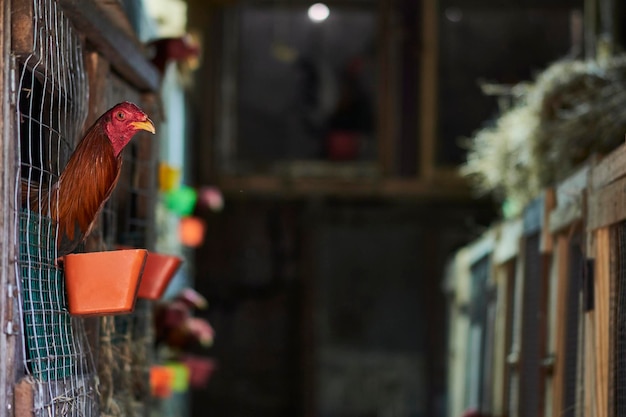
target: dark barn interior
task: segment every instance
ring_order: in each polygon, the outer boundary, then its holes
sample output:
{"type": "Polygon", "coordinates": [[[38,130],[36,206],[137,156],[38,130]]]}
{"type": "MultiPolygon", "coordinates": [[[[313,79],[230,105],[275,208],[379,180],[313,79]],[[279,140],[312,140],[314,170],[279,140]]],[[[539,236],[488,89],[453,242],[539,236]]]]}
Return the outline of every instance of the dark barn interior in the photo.
{"type": "Polygon", "coordinates": [[[498,212],[489,199],[477,199],[454,171],[465,158],[463,140],[492,119],[498,110],[499,98],[482,92],[482,84],[512,85],[527,80],[555,59],[582,54],[582,1],[421,2],[399,1],[330,1],[331,16],[322,23],[311,22],[306,16],[307,2],[241,2],[207,9],[204,2],[189,2],[189,28],[203,28],[207,57],[195,75],[197,89],[189,94],[197,120],[207,121],[193,135],[200,150],[192,158],[199,183],[219,182],[228,200],[228,211],[208,218],[209,236],[197,254],[196,288],[210,299],[208,316],[218,335],[213,348],[220,365],[207,391],[193,392],[193,415],[203,415],[203,409],[230,416],[446,416],[446,302],[440,279],[449,253],[481,233],[498,212]],[[337,131],[355,133],[359,139],[358,151],[344,155],[329,142],[337,131]]]}

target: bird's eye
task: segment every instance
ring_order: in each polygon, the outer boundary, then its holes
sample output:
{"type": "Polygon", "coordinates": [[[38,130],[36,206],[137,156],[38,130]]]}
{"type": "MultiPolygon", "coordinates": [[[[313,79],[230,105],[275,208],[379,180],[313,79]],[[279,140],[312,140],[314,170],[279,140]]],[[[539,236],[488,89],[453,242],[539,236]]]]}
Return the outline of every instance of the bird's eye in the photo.
{"type": "Polygon", "coordinates": [[[116,116],[118,120],[124,120],[125,116],[125,113],[120,111],[120,112],[117,113],[116,116]]]}

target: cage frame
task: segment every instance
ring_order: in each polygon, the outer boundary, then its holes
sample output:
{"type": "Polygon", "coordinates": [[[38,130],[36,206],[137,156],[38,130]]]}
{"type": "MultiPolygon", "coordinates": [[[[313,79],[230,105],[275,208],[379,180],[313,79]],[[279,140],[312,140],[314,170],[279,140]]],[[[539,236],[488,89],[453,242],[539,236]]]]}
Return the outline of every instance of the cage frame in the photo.
{"type": "MultiPolygon", "coordinates": [[[[2,329],[0,333],[0,349],[3,353],[0,357],[0,404],[4,405],[0,410],[0,416],[4,417],[13,414],[11,408],[15,391],[14,384],[17,377],[17,364],[21,363],[19,321],[19,310],[17,292],[17,269],[18,247],[17,242],[4,237],[0,242],[0,309],[0,313],[2,329]]],[[[17,203],[14,198],[17,186],[15,177],[18,170],[16,154],[17,150],[15,141],[10,139],[14,137],[14,129],[11,116],[12,106],[8,99],[2,99],[0,103],[0,164],[3,168],[0,184],[0,197],[5,205],[4,210],[0,210],[0,236],[17,236],[17,225],[15,217],[17,203]]],[[[0,8],[0,19],[3,28],[0,32],[0,97],[10,97],[12,93],[11,66],[10,52],[11,48],[11,2],[4,1],[0,8]]]]}
{"type": "MultiPolygon", "coordinates": [[[[0,217],[0,273],[0,349],[3,353],[0,359],[0,417],[16,415],[32,415],[33,390],[32,383],[23,379],[18,383],[24,363],[21,328],[18,261],[19,257],[18,232],[20,160],[17,143],[14,139],[16,130],[14,116],[16,107],[15,76],[12,64],[14,56],[27,53],[32,45],[32,0],[13,0],[2,2],[0,9],[0,81],[0,113],[0,164],[3,168],[0,183],[0,197],[4,204],[0,217]]],[[[159,90],[160,74],[147,60],[142,52],[142,48],[133,35],[119,25],[120,18],[125,18],[119,5],[108,3],[104,1],[86,2],[67,0],[52,0],[66,15],[71,23],[102,59],[109,64],[90,68],[85,64],[93,97],[98,97],[106,87],[100,78],[104,72],[116,71],[128,86],[136,91],[144,104],[156,108],[154,96],[159,90]]],[[[89,117],[92,123],[103,110],[94,105],[97,100],[89,100],[88,107],[89,117]]],[[[89,338],[96,342],[97,326],[92,326],[89,338]]]]}
{"type": "MultiPolygon", "coordinates": [[[[581,297],[579,301],[577,322],[578,334],[575,382],[576,386],[575,399],[575,410],[569,410],[564,405],[565,397],[566,371],[565,367],[568,305],[571,281],[570,274],[571,244],[578,237],[583,241],[579,243],[583,246],[586,239],[584,227],[584,205],[593,163],[587,163],[566,179],[561,182],[552,190],[553,206],[548,214],[547,228],[553,243],[550,276],[550,287],[548,311],[550,324],[547,339],[548,356],[553,357],[553,372],[546,387],[546,413],[553,415],[564,415],[567,411],[574,411],[575,415],[581,412],[583,401],[582,385],[583,377],[582,363],[584,351],[582,328],[584,324],[583,315],[584,306],[581,297]]],[[[585,246],[580,249],[585,260],[586,258],[585,246]]],[[[583,292],[583,286],[580,282],[580,291],[583,292]]]]}
{"type": "MultiPolygon", "coordinates": [[[[468,402],[472,386],[476,387],[484,381],[468,381],[470,376],[467,370],[467,358],[471,354],[467,341],[470,336],[471,322],[470,312],[472,301],[472,267],[482,260],[487,260],[489,264],[486,288],[494,288],[492,263],[496,238],[496,230],[490,229],[470,245],[460,250],[448,264],[448,270],[445,280],[444,288],[448,296],[449,332],[448,337],[450,341],[458,340],[454,347],[448,346],[448,387],[452,400],[451,415],[460,415],[470,404],[468,402]]],[[[483,369],[478,369],[479,375],[484,375],[486,370],[491,368],[487,366],[482,366],[483,369]]],[[[487,387],[481,386],[475,389],[484,391],[487,387]]]]}
{"type": "Polygon", "coordinates": [[[497,317],[494,324],[495,340],[501,341],[494,348],[494,355],[492,407],[492,415],[505,416],[509,414],[512,379],[516,378],[516,368],[518,353],[515,343],[520,344],[514,337],[513,325],[515,318],[515,310],[521,301],[517,296],[516,287],[521,265],[520,259],[523,222],[521,218],[515,218],[507,221],[497,226],[497,240],[493,256],[493,276],[497,291],[496,300],[497,317]]]}
{"type": "Polygon", "coordinates": [[[618,279],[613,252],[617,245],[614,227],[620,222],[626,220],[626,188],[626,144],[623,144],[593,166],[590,176],[585,206],[586,214],[587,252],[593,257],[594,265],[593,283],[594,301],[593,310],[585,314],[585,368],[588,373],[585,378],[585,403],[592,404],[585,407],[585,416],[594,415],[602,417],[615,415],[615,387],[613,363],[616,354],[615,347],[616,301],[613,297],[618,279]]]}

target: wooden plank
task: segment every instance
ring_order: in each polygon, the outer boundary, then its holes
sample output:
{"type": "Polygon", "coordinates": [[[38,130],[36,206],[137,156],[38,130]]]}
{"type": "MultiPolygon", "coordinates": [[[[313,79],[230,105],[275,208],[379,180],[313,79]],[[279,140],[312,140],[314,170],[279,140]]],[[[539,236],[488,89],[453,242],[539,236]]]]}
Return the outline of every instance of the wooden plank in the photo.
{"type": "Polygon", "coordinates": [[[391,178],[383,179],[368,179],[300,178],[284,178],[268,175],[266,176],[227,176],[219,178],[218,185],[229,198],[242,198],[252,195],[279,195],[287,197],[304,197],[314,195],[331,195],[339,197],[361,197],[365,198],[374,197],[405,198],[426,199],[446,201],[470,201],[473,192],[463,183],[456,185],[451,184],[445,187],[423,180],[391,178]]]}
{"type": "Polygon", "coordinates": [[[107,83],[107,79],[110,69],[109,62],[105,59],[97,52],[90,52],[86,54],[85,63],[85,70],[87,74],[89,82],[89,92],[88,115],[85,123],[85,127],[91,126],[102,114],[108,110],[108,104],[106,101],[106,96],[105,91],[107,83]]]}
{"type": "Polygon", "coordinates": [[[596,59],[597,28],[598,24],[598,0],[584,0],[584,42],[585,40],[584,46],[585,58],[591,60],[596,59]]]}
{"type": "Polygon", "coordinates": [[[626,219],[626,176],[609,184],[603,188],[592,191],[587,203],[588,208],[587,223],[587,230],[592,231],[602,227],[605,227],[620,221],[626,219]]]}
{"type": "MultiPolygon", "coordinates": [[[[545,191],[544,196],[544,203],[542,217],[542,225],[548,225],[549,223],[550,214],[553,210],[556,205],[556,192],[554,188],[550,188],[545,191]]],[[[553,248],[553,236],[548,227],[542,227],[541,232],[540,252],[544,253],[551,253],[553,248]]]]}
{"type": "Polygon", "coordinates": [[[496,245],[494,250],[493,261],[496,265],[505,263],[517,256],[520,248],[520,240],[522,235],[523,223],[521,219],[514,219],[501,224],[499,231],[496,245]]]}
{"type": "Polygon", "coordinates": [[[12,16],[11,11],[12,1],[3,1],[0,6],[0,87],[0,121],[0,187],[0,198],[3,208],[0,212],[0,269],[0,353],[0,406],[0,416],[8,416],[12,414],[6,407],[13,402],[13,384],[17,379],[23,363],[21,344],[22,340],[19,310],[20,306],[17,294],[17,279],[16,262],[19,257],[17,221],[16,217],[19,210],[17,203],[16,177],[19,171],[17,164],[19,154],[17,148],[18,139],[15,130],[16,117],[15,113],[16,97],[11,76],[11,30],[12,16]]]}
{"type": "Polygon", "coordinates": [[[141,47],[136,39],[132,38],[122,31],[119,27],[99,4],[77,0],[58,0],[67,16],[71,19],[73,24],[82,32],[111,63],[114,69],[140,91],[158,92],[160,83],[160,75],[158,71],[145,57],[141,47]]]}
{"type": "Polygon", "coordinates": [[[495,243],[496,229],[491,229],[486,232],[478,239],[469,245],[465,248],[467,255],[469,263],[473,265],[474,264],[479,261],[486,256],[490,256],[493,252],[495,243]]]}
{"type": "Polygon", "coordinates": [[[437,0],[422,0],[422,49],[420,59],[421,64],[420,97],[420,143],[418,159],[420,162],[419,171],[421,178],[429,178],[433,176],[435,170],[438,108],[437,100],[438,94],[438,76],[437,71],[438,53],[437,0]]]}
{"type": "Polygon", "coordinates": [[[382,177],[379,164],[372,161],[344,162],[338,163],[334,161],[315,160],[288,160],[272,164],[271,172],[279,177],[294,178],[326,178],[333,179],[342,178],[346,179],[365,178],[373,179],[382,177]]]}
{"type": "Polygon", "coordinates": [[[589,184],[591,172],[591,162],[578,169],[574,174],[573,174],[556,186],[556,197],[557,207],[568,205],[574,203],[580,203],[582,199],[582,194],[587,188],[589,184]]]}
{"type": "Polygon", "coordinates": [[[14,392],[14,417],[34,417],[34,388],[35,382],[32,377],[24,377],[15,385],[14,392]]]}
{"type": "Polygon", "coordinates": [[[550,233],[554,234],[560,232],[569,227],[579,222],[583,219],[583,206],[581,201],[577,202],[572,202],[569,204],[557,207],[550,212],[548,220],[548,228],[550,233]]]}
{"type": "Polygon", "coordinates": [[[377,135],[379,164],[384,175],[389,175],[393,173],[395,158],[395,149],[396,131],[394,122],[397,111],[394,91],[397,90],[396,62],[396,30],[393,24],[393,2],[379,1],[380,19],[380,43],[385,46],[379,53],[378,64],[381,74],[378,85],[378,119],[379,125],[377,135]]]}
{"type": "Polygon", "coordinates": [[[596,190],[605,186],[625,176],[626,176],[626,144],[623,144],[600,161],[593,169],[591,175],[591,186],[592,190],[596,190]]]}
{"type": "Polygon", "coordinates": [[[555,272],[557,277],[556,300],[555,329],[554,341],[555,343],[555,357],[553,387],[554,386],[552,415],[556,416],[564,414],[563,405],[565,368],[564,360],[567,347],[565,343],[566,339],[567,319],[567,296],[570,284],[569,275],[568,259],[569,253],[569,237],[561,233],[557,238],[556,248],[555,252],[556,258],[555,260],[556,268],[555,272]]]}
{"type": "Polygon", "coordinates": [[[609,388],[610,372],[609,368],[610,330],[609,322],[610,318],[610,235],[608,227],[595,231],[596,250],[594,294],[595,308],[595,339],[594,343],[595,363],[594,371],[596,375],[595,388],[595,417],[608,417],[609,403],[609,388]]]}
{"type": "Polygon", "coordinates": [[[497,416],[508,416],[508,390],[509,368],[507,364],[507,355],[508,343],[512,329],[513,292],[515,283],[514,270],[514,266],[512,262],[508,262],[494,266],[497,288],[496,320],[495,324],[494,347],[493,390],[492,415],[497,416]]]}
{"type": "Polygon", "coordinates": [[[509,404],[510,415],[519,415],[520,403],[525,400],[520,397],[520,373],[522,337],[523,307],[525,280],[525,270],[526,266],[524,260],[526,256],[526,249],[522,239],[519,251],[519,257],[520,261],[516,262],[515,269],[515,286],[513,290],[513,303],[512,332],[511,336],[512,340],[509,354],[506,359],[509,365],[509,372],[511,383],[511,387],[508,399],[509,404]]]}
{"type": "Polygon", "coordinates": [[[33,2],[29,0],[11,0],[11,11],[12,15],[11,20],[11,51],[15,54],[19,55],[32,53],[34,44],[33,19],[33,2]]]}

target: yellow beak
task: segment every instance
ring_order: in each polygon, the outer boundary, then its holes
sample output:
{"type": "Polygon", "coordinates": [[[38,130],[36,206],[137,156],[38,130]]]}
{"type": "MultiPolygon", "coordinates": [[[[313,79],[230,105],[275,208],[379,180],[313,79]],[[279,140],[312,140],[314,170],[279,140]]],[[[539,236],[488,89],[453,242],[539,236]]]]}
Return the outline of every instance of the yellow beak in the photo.
{"type": "Polygon", "coordinates": [[[131,124],[135,129],[140,130],[144,130],[154,134],[157,132],[153,123],[150,119],[146,119],[145,121],[141,121],[133,122],[131,124]]]}

